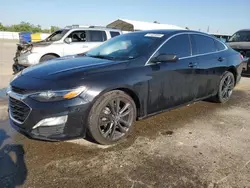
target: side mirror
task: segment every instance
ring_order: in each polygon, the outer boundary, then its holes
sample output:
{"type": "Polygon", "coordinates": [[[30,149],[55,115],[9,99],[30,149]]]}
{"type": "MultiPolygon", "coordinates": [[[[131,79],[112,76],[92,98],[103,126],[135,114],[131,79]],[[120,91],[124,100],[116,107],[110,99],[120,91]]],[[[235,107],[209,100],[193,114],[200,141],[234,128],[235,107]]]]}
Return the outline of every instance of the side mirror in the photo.
{"type": "Polygon", "coordinates": [[[171,54],[161,54],[151,59],[151,62],[155,63],[160,62],[177,62],[179,58],[178,59],[177,55],[171,54]]]}
{"type": "Polygon", "coordinates": [[[65,43],[69,44],[73,41],[72,40],[71,38],[65,38],[64,42],[65,40],[65,43]]]}

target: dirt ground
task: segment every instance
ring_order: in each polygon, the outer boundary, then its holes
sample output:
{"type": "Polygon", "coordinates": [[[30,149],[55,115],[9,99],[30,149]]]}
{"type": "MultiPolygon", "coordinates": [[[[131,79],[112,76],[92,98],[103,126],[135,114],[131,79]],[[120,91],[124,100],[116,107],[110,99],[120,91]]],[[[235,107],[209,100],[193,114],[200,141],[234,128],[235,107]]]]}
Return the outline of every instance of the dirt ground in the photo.
{"type": "MultiPolygon", "coordinates": [[[[97,145],[82,139],[64,142],[47,142],[28,139],[11,128],[7,118],[7,100],[0,96],[0,144],[0,187],[22,186],[27,187],[124,187],[196,187],[226,187],[250,187],[250,86],[250,78],[243,78],[240,83],[235,89],[231,100],[225,105],[206,102],[200,102],[152,117],[145,120],[136,122],[133,133],[122,143],[107,147],[97,145]]],[[[15,43],[5,41],[4,45],[0,43],[1,82],[0,89],[6,87],[11,76],[12,56],[15,50],[15,43]]]]}
{"type": "Polygon", "coordinates": [[[17,41],[13,40],[8,40],[0,39],[0,89],[7,86],[8,83],[12,76],[12,69],[13,59],[15,55],[16,45],[17,41]]]}

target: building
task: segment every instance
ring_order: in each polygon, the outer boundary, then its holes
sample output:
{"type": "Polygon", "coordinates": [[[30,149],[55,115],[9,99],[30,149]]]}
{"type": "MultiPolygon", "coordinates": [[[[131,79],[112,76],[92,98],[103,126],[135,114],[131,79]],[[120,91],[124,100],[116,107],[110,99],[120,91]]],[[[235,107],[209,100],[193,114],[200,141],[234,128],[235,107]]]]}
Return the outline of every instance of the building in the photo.
{"type": "Polygon", "coordinates": [[[164,24],[156,23],[145,22],[129,20],[125,19],[118,19],[107,25],[107,27],[110,27],[122,30],[123,31],[136,31],[145,30],[162,29],[181,29],[185,30],[185,28],[180,27],[173,25],[164,24]]]}

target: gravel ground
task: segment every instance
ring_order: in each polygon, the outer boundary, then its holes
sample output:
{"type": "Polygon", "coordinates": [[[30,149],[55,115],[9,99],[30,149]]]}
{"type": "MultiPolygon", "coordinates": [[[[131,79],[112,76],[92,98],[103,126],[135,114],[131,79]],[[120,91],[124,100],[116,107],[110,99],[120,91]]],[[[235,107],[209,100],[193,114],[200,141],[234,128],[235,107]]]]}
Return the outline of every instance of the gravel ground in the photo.
{"type": "MultiPolygon", "coordinates": [[[[24,187],[121,187],[208,187],[250,187],[250,87],[250,78],[243,78],[240,84],[236,87],[231,100],[225,105],[206,102],[200,102],[152,117],[145,120],[136,122],[133,133],[122,143],[107,147],[97,145],[82,139],[64,142],[48,142],[31,140],[13,130],[8,123],[6,109],[6,99],[0,98],[0,114],[2,114],[0,122],[0,187],[11,185],[15,186],[20,185],[24,187]]],[[[0,77],[11,78],[10,74],[11,58],[1,57],[1,65],[6,66],[4,74],[0,77]]],[[[14,53],[2,48],[0,43],[0,54],[9,55],[14,53]]],[[[14,43],[7,43],[10,49],[15,49],[14,43]]],[[[2,87],[6,87],[8,83],[2,82],[2,87]]]]}

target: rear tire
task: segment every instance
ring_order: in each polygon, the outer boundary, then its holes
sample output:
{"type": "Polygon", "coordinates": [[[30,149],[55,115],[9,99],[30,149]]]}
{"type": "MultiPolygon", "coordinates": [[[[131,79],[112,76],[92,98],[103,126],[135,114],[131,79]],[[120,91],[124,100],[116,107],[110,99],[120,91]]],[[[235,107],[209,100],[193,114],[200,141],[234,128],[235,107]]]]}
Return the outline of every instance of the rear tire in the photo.
{"type": "Polygon", "coordinates": [[[108,92],[99,97],[92,107],[89,114],[88,121],[88,132],[93,139],[100,144],[107,145],[116,143],[127,136],[131,132],[133,125],[134,120],[135,122],[136,116],[136,106],[132,98],[124,92],[119,90],[114,90],[109,92],[108,92]]]}
{"type": "Polygon", "coordinates": [[[235,80],[234,75],[230,72],[226,71],[223,75],[220,82],[217,95],[214,97],[214,101],[218,103],[226,103],[230,98],[232,94],[233,89],[235,85],[235,80]]]}
{"type": "Polygon", "coordinates": [[[57,56],[53,55],[45,55],[40,59],[40,63],[51,60],[52,59],[57,58],[57,56]]]}

